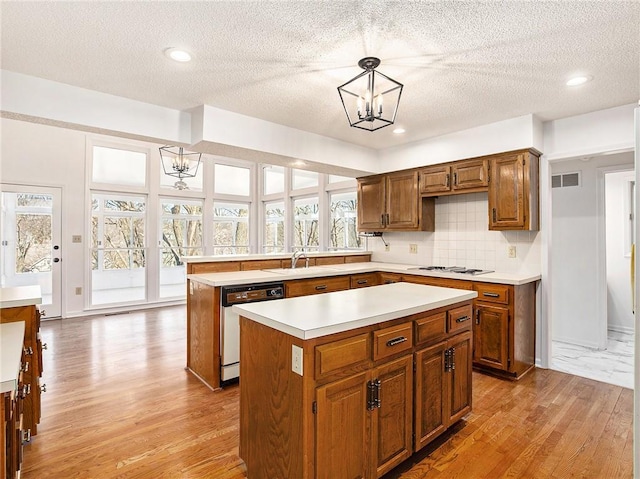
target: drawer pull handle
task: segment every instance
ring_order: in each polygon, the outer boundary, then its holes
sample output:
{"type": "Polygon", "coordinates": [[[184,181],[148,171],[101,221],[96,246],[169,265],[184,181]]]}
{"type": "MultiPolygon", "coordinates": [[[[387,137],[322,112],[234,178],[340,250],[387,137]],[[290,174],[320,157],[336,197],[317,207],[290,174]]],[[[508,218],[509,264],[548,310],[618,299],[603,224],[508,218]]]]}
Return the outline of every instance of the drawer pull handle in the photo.
{"type": "Polygon", "coordinates": [[[25,355],[33,355],[33,348],[30,346],[26,348],[24,348],[24,351],[25,355]]]}
{"type": "Polygon", "coordinates": [[[405,337],[399,337],[390,340],[385,344],[389,347],[396,346],[394,345],[400,344],[407,341],[407,338],[405,337]]]}
{"type": "Polygon", "coordinates": [[[22,431],[22,444],[27,443],[31,441],[31,430],[29,429],[22,431]]]}
{"type": "Polygon", "coordinates": [[[456,319],[456,323],[461,323],[470,319],[470,317],[466,315],[461,317],[460,317],[456,319]]]}
{"type": "Polygon", "coordinates": [[[47,392],[47,387],[46,383],[41,386],[40,387],[41,392],[47,392]]]}
{"type": "Polygon", "coordinates": [[[495,293],[483,292],[483,296],[498,298],[500,295],[497,293],[495,293]]]}
{"type": "Polygon", "coordinates": [[[319,285],[315,287],[315,290],[319,291],[328,289],[326,285],[319,285]]]}
{"type": "Polygon", "coordinates": [[[357,284],[367,284],[368,282],[368,280],[359,280],[358,279],[357,284]]]}
{"type": "Polygon", "coordinates": [[[25,373],[29,371],[29,362],[27,361],[25,361],[24,365],[23,363],[22,372],[24,372],[25,373]]]}
{"type": "Polygon", "coordinates": [[[42,345],[42,349],[44,350],[48,350],[48,345],[47,343],[43,343],[42,345]]]}

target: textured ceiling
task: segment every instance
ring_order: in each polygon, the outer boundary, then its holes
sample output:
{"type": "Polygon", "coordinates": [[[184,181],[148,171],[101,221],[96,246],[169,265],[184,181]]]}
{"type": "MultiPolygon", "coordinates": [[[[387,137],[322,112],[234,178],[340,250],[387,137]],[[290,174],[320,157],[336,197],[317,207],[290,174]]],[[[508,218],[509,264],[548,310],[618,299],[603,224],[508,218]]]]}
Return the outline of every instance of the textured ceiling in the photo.
{"type": "Polygon", "coordinates": [[[180,110],[205,104],[374,148],[384,148],[531,113],[545,121],[635,102],[640,98],[640,1],[505,1],[485,2],[347,1],[63,2],[1,2],[1,68],[8,70],[180,110]],[[396,124],[407,128],[406,135],[392,135],[392,127],[373,132],[349,128],[336,88],[363,70],[356,67],[359,58],[375,55],[383,60],[378,70],[405,84],[396,124]],[[195,58],[188,64],[173,63],[162,52],[172,46],[189,50],[195,58]],[[593,81],[579,87],[565,87],[566,78],[578,72],[593,76],[593,81]]]}

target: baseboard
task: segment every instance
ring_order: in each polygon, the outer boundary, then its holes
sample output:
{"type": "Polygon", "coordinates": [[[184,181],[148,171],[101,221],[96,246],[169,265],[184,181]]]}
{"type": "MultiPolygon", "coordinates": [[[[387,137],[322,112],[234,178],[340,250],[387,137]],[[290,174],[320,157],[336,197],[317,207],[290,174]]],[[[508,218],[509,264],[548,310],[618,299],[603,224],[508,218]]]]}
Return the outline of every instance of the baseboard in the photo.
{"type": "Polygon", "coordinates": [[[613,325],[608,325],[608,331],[612,331],[621,333],[626,334],[634,334],[635,330],[633,327],[629,327],[613,325]]]}

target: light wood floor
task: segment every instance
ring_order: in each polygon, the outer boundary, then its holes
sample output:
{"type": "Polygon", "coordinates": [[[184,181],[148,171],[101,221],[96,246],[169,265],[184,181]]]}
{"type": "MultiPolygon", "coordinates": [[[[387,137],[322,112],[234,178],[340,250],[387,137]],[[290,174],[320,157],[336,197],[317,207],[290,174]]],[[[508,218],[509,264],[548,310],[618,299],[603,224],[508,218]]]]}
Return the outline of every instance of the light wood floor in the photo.
{"type": "MultiPolygon", "coordinates": [[[[123,315],[43,322],[42,335],[49,348],[44,357],[44,379],[48,390],[43,395],[43,415],[38,434],[26,448],[22,479],[196,478],[245,479],[244,466],[238,456],[238,385],[214,393],[184,370],[186,354],[185,307],[173,307],[123,315]]],[[[474,373],[474,410],[466,419],[417,458],[389,473],[385,479],[450,478],[632,478],[632,390],[548,370],[538,370],[515,383],[474,373]]]]}

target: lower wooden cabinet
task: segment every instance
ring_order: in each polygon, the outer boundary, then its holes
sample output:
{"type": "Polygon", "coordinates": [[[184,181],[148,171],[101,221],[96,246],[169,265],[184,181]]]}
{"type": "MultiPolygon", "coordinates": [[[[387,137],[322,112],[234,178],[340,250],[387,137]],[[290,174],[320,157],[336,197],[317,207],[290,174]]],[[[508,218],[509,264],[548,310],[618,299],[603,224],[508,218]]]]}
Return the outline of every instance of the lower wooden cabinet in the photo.
{"type": "Polygon", "coordinates": [[[379,324],[324,337],[302,340],[241,317],[240,402],[240,457],[246,462],[248,476],[255,479],[282,477],[335,479],[346,478],[378,479],[430,442],[472,410],[472,341],[471,300],[457,304],[379,324]],[[303,357],[303,375],[291,371],[292,351],[300,347],[303,357]]]}
{"type": "Polygon", "coordinates": [[[412,453],[413,357],[408,355],[377,368],[370,372],[360,374],[320,387],[316,390],[317,406],[317,433],[316,438],[317,478],[333,479],[340,477],[380,477],[409,457],[412,453]]]}

